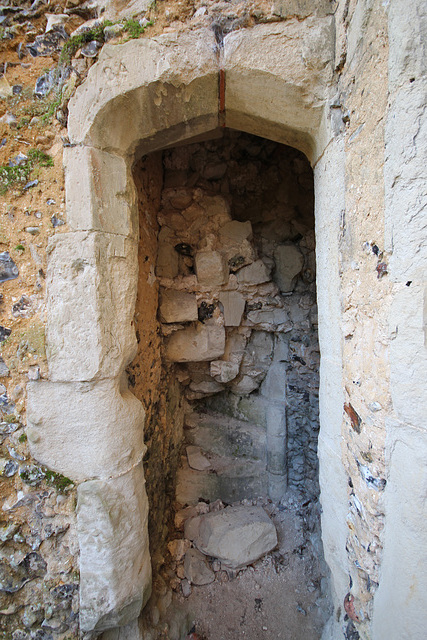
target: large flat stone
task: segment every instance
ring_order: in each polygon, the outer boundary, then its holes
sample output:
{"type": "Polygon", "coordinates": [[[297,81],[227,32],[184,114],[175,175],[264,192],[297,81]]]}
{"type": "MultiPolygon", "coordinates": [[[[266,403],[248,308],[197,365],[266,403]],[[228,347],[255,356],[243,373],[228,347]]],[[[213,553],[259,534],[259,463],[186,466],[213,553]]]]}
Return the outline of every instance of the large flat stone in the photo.
{"type": "Polygon", "coordinates": [[[225,348],[225,328],[220,326],[206,325],[199,323],[196,327],[190,327],[176,332],[170,336],[166,343],[166,355],[168,359],[174,362],[182,362],[215,360],[223,355],[225,348]]]}
{"type": "Polygon", "coordinates": [[[240,506],[238,507],[228,507],[223,510],[202,515],[198,517],[197,533],[193,541],[197,548],[206,555],[217,558],[228,567],[237,568],[250,564],[273,549],[277,544],[277,536],[275,526],[261,507],[252,507],[240,506]]]}
{"type": "Polygon", "coordinates": [[[128,624],[137,617],[151,594],[151,566],[148,542],[147,520],[148,516],[148,501],[145,491],[142,464],[139,464],[128,473],[122,476],[105,480],[93,480],[83,483],[78,487],[77,520],[78,535],[80,550],[80,627],[82,631],[101,630],[128,624]]]}

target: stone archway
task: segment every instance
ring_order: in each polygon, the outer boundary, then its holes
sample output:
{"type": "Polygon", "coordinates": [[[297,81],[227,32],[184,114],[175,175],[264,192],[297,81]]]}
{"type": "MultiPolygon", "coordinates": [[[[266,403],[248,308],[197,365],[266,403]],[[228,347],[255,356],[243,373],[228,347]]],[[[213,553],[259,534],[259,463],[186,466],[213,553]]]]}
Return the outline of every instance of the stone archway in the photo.
{"type": "Polygon", "coordinates": [[[294,146],[306,154],[315,169],[319,323],[319,334],[322,356],[320,402],[321,429],[319,443],[325,553],[340,601],[344,592],[346,484],[341,461],[340,436],[343,403],[338,264],[338,234],[344,195],[344,162],[341,144],[334,139],[333,123],[329,117],[328,98],[331,90],[333,50],[332,23],[329,18],[309,18],[303,23],[294,20],[230,34],[219,45],[210,31],[202,30],[107,47],[70,104],[70,144],[65,157],[68,232],[56,235],[51,244],[48,275],[47,334],[49,381],[30,383],[28,390],[28,437],[32,453],[39,461],[79,482],[77,510],[81,568],[80,621],[82,631],[101,630],[122,625],[137,617],[150,592],[151,574],[146,521],[148,509],[142,469],[144,408],[128,389],[123,372],[135,354],[136,341],[133,323],[138,276],[137,255],[138,235],[136,196],[131,174],[132,162],[141,155],[203,134],[223,125],[294,146]]]}

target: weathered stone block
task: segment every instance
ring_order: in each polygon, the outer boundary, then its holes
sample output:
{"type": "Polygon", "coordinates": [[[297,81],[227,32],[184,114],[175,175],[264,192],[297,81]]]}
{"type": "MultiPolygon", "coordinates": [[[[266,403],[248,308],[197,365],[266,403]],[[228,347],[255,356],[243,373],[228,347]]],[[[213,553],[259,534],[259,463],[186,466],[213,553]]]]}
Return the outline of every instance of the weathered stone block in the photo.
{"type": "Polygon", "coordinates": [[[162,289],[160,296],[160,304],[159,308],[160,312],[160,318],[162,322],[168,323],[192,321],[196,321],[198,317],[197,300],[195,295],[186,292],[167,289],[162,289]]]}
{"type": "Polygon", "coordinates": [[[67,221],[71,228],[76,231],[97,230],[136,238],[138,233],[138,216],[135,196],[125,160],[121,157],[94,148],[76,147],[65,147],[64,153],[67,221]]]}
{"type": "Polygon", "coordinates": [[[81,481],[94,477],[105,478],[125,472],[142,458],[146,447],[143,442],[144,410],[142,404],[130,391],[120,389],[119,381],[106,379],[95,383],[57,383],[45,381],[32,381],[27,384],[28,405],[27,410],[27,435],[31,453],[41,463],[77,481],[81,481]]]}
{"type": "Polygon", "coordinates": [[[270,273],[267,267],[262,260],[258,260],[253,263],[241,269],[237,272],[237,279],[239,284],[250,285],[255,285],[260,284],[266,282],[270,280],[270,273]]]}
{"type": "Polygon", "coordinates": [[[214,251],[201,251],[196,253],[195,260],[195,269],[198,281],[203,286],[216,286],[224,284],[228,281],[229,271],[224,257],[221,253],[214,251]]]}
{"type": "Polygon", "coordinates": [[[223,306],[225,326],[239,326],[245,309],[245,299],[242,294],[236,291],[224,291],[219,294],[219,300],[223,306]]]}
{"type": "Polygon", "coordinates": [[[196,549],[190,549],[185,553],[184,566],[185,575],[189,582],[196,585],[204,585],[212,583],[215,578],[215,574],[210,568],[207,563],[206,557],[196,549]]]}
{"type": "Polygon", "coordinates": [[[49,247],[50,252],[47,275],[47,316],[46,347],[49,369],[49,376],[52,381],[85,381],[100,377],[116,378],[135,355],[137,346],[133,322],[138,271],[137,254],[137,243],[122,236],[95,232],[60,233],[50,240],[49,247]]]}
{"type": "Polygon", "coordinates": [[[166,343],[166,355],[169,360],[176,362],[204,361],[217,359],[223,355],[225,348],[225,331],[224,327],[211,325],[203,325],[199,323],[196,327],[190,327],[176,332],[170,336],[166,343]]]}
{"type": "Polygon", "coordinates": [[[228,507],[223,510],[206,514],[198,517],[198,526],[196,536],[193,541],[197,548],[206,555],[217,558],[226,565],[233,568],[238,568],[253,562],[274,548],[277,544],[277,535],[274,525],[261,507],[240,507],[228,507]]]}
{"type": "Polygon", "coordinates": [[[163,278],[168,278],[173,279],[179,274],[179,256],[172,245],[165,243],[160,243],[158,249],[156,268],[156,276],[163,278]]]}
{"type": "Polygon", "coordinates": [[[80,552],[80,627],[82,631],[102,630],[127,624],[136,619],[151,593],[151,565],[149,551],[147,523],[148,513],[148,501],[145,491],[142,464],[139,464],[123,476],[106,480],[93,480],[82,483],[78,488],[77,515],[77,523],[80,552]]]}
{"type": "Polygon", "coordinates": [[[280,245],[274,250],[275,270],[273,276],[275,282],[283,293],[291,292],[294,288],[296,276],[301,272],[304,264],[304,257],[300,250],[294,245],[280,245]]]}
{"type": "Polygon", "coordinates": [[[246,240],[250,240],[252,237],[252,226],[250,221],[240,222],[236,220],[232,220],[220,228],[219,232],[222,241],[228,243],[236,244],[238,245],[242,243],[246,240]]]}
{"type": "Polygon", "coordinates": [[[229,382],[237,376],[239,372],[239,364],[233,362],[229,362],[224,360],[215,360],[210,363],[210,373],[218,382],[225,383],[229,382]]]}

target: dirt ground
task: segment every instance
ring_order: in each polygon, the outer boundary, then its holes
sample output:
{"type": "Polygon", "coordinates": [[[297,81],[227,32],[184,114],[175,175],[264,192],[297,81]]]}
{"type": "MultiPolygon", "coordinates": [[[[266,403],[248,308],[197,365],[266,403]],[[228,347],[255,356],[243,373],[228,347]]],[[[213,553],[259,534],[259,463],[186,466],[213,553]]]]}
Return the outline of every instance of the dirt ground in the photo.
{"type": "Polygon", "coordinates": [[[179,594],[174,596],[174,609],[188,612],[188,619],[195,625],[195,633],[200,640],[231,640],[243,638],[247,640],[316,640],[321,637],[322,629],[330,613],[328,598],[328,582],[320,542],[318,516],[318,505],[305,503],[295,494],[290,493],[278,507],[264,500],[259,501],[269,514],[276,526],[279,542],[278,548],[254,564],[239,572],[237,576],[230,576],[224,571],[218,571],[214,582],[205,586],[193,587],[188,599],[179,594]]]}

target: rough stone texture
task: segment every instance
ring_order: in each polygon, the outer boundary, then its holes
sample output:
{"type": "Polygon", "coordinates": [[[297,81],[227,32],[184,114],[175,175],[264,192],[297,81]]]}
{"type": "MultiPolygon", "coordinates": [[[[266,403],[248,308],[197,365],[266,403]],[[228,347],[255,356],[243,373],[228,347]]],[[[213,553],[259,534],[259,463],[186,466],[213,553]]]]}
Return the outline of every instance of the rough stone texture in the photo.
{"type": "Polygon", "coordinates": [[[215,40],[212,31],[200,29],[192,33],[165,34],[151,40],[134,40],[122,46],[105,45],[100,53],[98,64],[91,68],[86,82],[80,86],[70,103],[69,134],[72,141],[78,143],[85,142],[99,148],[130,153],[144,140],[152,138],[140,153],[152,151],[189,135],[185,123],[193,121],[191,135],[215,128],[217,121],[218,88],[217,77],[218,62],[215,53],[215,40]],[[127,117],[123,118],[120,104],[127,93],[126,105],[127,117]],[[168,135],[162,134],[166,121],[169,129],[174,128],[168,135]],[[153,102],[156,106],[155,111],[149,107],[153,102]],[[153,130],[161,134],[153,137],[153,130]]]}
{"type": "Polygon", "coordinates": [[[184,566],[185,576],[191,584],[194,584],[199,586],[209,584],[214,581],[215,575],[208,565],[205,556],[196,549],[189,549],[185,555],[184,566]]]}
{"type": "Polygon", "coordinates": [[[322,147],[326,132],[322,130],[322,96],[326,98],[326,88],[332,79],[333,41],[332,32],[333,24],[329,16],[322,19],[311,17],[301,22],[294,18],[278,25],[259,25],[250,31],[240,30],[226,36],[224,43],[224,65],[228,83],[226,98],[227,125],[233,128],[247,130],[257,135],[282,142],[300,149],[310,158],[317,155],[322,147]],[[312,89],[307,92],[307,85],[312,89]],[[269,99],[274,95],[276,100],[269,99]]]}
{"type": "Polygon", "coordinates": [[[166,355],[168,359],[174,362],[205,361],[214,360],[223,355],[225,347],[225,331],[223,327],[211,325],[199,325],[195,328],[190,327],[176,332],[167,340],[166,347],[166,355]]]}
{"type": "MultiPolygon", "coordinates": [[[[86,141],[87,146],[67,148],[67,190],[80,180],[81,191],[70,192],[70,230],[114,232],[121,239],[134,233],[130,174],[122,192],[125,166],[136,147],[139,155],[216,128],[218,121],[218,58],[226,60],[226,125],[293,144],[306,151],[315,165],[319,324],[322,355],[320,403],[321,423],[320,447],[324,542],[333,577],[335,623],[324,632],[327,640],[341,638],[349,623],[337,616],[350,586],[361,623],[354,622],[359,637],[382,639],[383,629],[416,637],[423,628],[421,608],[414,615],[411,602],[406,606],[406,591],[417,604],[419,596],[405,576],[396,590],[396,561],[402,570],[415,564],[410,550],[420,548],[416,522],[406,531],[398,519],[403,497],[409,494],[398,465],[405,469],[414,449],[413,461],[420,459],[425,440],[412,441],[422,430],[424,335],[423,318],[423,246],[424,132],[425,12],[423,3],[366,1],[313,2],[278,2],[265,19],[287,21],[238,30],[225,37],[224,54],[218,56],[212,31],[190,31],[183,20],[167,27],[186,31],[105,48],[70,104],[70,143],[86,141]],[[390,494],[374,489],[390,480],[390,494]],[[95,195],[105,190],[105,205],[95,195]],[[107,167],[117,169],[117,175],[105,174],[107,167]],[[391,436],[385,458],[385,435],[391,436]],[[354,417],[343,413],[344,402],[354,417]],[[399,561],[392,550],[399,544],[399,561]]],[[[48,376],[42,348],[34,348],[34,334],[43,346],[44,279],[45,241],[50,232],[62,236],[63,228],[40,224],[39,245],[21,255],[12,253],[26,236],[19,237],[20,229],[28,228],[27,213],[42,213],[48,197],[56,197],[55,224],[63,220],[60,171],[63,130],[51,123],[42,142],[36,142],[36,128],[19,121],[22,138],[47,149],[50,138],[56,167],[40,172],[39,185],[14,198],[4,203],[7,223],[4,240],[19,267],[20,277],[3,286],[5,315],[21,325],[4,347],[3,356],[10,370],[3,413],[12,410],[24,418],[25,394],[14,393],[27,374],[29,362],[40,365],[42,378],[48,376]],[[23,296],[34,296],[35,327],[24,317],[16,318],[9,310],[23,296]]],[[[69,321],[73,328],[64,343],[63,360],[60,351],[50,354],[54,379],[77,382],[120,375],[134,353],[132,292],[125,293],[129,309],[104,285],[106,249],[102,242],[86,253],[78,247],[83,235],[74,233],[76,248],[69,252],[64,239],[64,260],[87,259],[88,295],[79,281],[81,263],[76,262],[78,286],[64,285],[65,306],[61,302],[62,280],[57,289],[57,315],[48,313],[48,343],[61,351],[63,344],[52,323],[69,321]],[[98,274],[105,306],[94,296],[98,274]],[[102,317],[100,332],[92,327],[102,317]]],[[[297,381],[305,376],[306,351],[303,336],[286,330],[280,352],[287,352],[295,370],[288,371],[290,387],[306,416],[294,409],[288,416],[290,451],[295,451],[295,435],[308,427],[303,420],[317,411],[315,393],[306,401],[297,381]]],[[[150,398],[156,364],[151,369],[158,338],[148,342],[153,323],[139,311],[140,352],[149,354],[132,371],[141,397],[150,398]],[[141,380],[150,381],[143,392],[141,380]]],[[[18,105],[8,101],[0,123],[8,142],[1,150],[4,164],[21,143],[8,129],[18,105]]],[[[263,238],[287,242],[301,233],[286,218],[278,224],[276,214],[263,238]]],[[[155,274],[141,249],[140,263],[142,302],[156,296],[155,274]]],[[[19,478],[4,479],[6,517],[15,518],[12,505],[21,486],[19,478]]],[[[8,76],[23,72],[12,40],[13,64],[4,41],[8,76]]],[[[221,179],[223,161],[204,166],[202,179],[221,179]]],[[[236,397],[233,408],[256,412],[253,399],[236,397]]],[[[304,302],[286,310],[291,323],[298,313],[302,335],[304,302]]],[[[152,445],[158,458],[176,455],[175,450],[152,445]]],[[[411,487],[415,504],[423,487],[417,476],[411,487]]],[[[155,423],[150,419],[149,441],[157,444],[155,423]]],[[[184,275],[185,261],[178,255],[176,274],[184,275]]],[[[268,312],[283,308],[271,303],[276,294],[270,290],[268,312]]],[[[27,457],[24,445],[12,441],[5,441],[27,457]]],[[[293,477],[304,466],[294,455],[293,477]]],[[[130,283],[134,275],[119,274],[117,281],[130,283]]],[[[229,361],[241,364],[242,348],[229,361]]],[[[309,282],[308,264],[300,276],[309,282]]],[[[29,505],[36,491],[27,487],[29,505]]],[[[82,68],[83,59],[72,61],[82,68]]]]}
{"type": "Polygon", "coordinates": [[[197,548],[205,554],[219,559],[223,564],[232,568],[238,568],[253,562],[272,549],[277,545],[277,535],[274,525],[261,507],[228,507],[223,510],[203,515],[198,517],[193,541],[197,548]]]}
{"type": "Polygon", "coordinates": [[[129,180],[128,169],[125,160],[121,157],[92,148],[82,147],[67,147],[64,154],[67,222],[72,230],[79,231],[95,230],[137,238],[138,224],[134,193],[134,189],[129,188],[129,180]]]}
{"type": "Polygon", "coordinates": [[[261,284],[270,280],[270,274],[268,269],[262,260],[259,260],[239,270],[237,274],[238,283],[253,285],[261,284]]]}
{"type": "Polygon", "coordinates": [[[27,418],[28,423],[27,436],[32,455],[40,462],[74,480],[80,481],[95,477],[106,478],[126,471],[141,460],[145,450],[143,439],[144,413],[143,406],[128,389],[122,389],[118,380],[105,380],[95,383],[57,383],[45,381],[29,382],[27,386],[28,401],[27,418]]]}
{"type": "Polygon", "coordinates": [[[239,292],[233,291],[222,291],[219,296],[219,300],[223,306],[224,310],[224,318],[225,326],[239,326],[242,318],[245,307],[245,298],[239,292]]]}
{"type": "Polygon", "coordinates": [[[136,618],[151,593],[151,567],[149,555],[147,525],[148,505],[144,487],[143,465],[139,464],[125,475],[107,480],[92,480],[82,483],[78,489],[77,517],[80,552],[80,627],[82,631],[101,630],[126,624],[136,618]]]}
{"type": "Polygon", "coordinates": [[[160,295],[160,304],[159,309],[161,321],[167,323],[195,321],[198,319],[197,304],[197,300],[195,295],[184,292],[171,290],[163,290],[160,295]]]}
{"type": "Polygon", "coordinates": [[[50,381],[85,381],[100,377],[116,377],[132,359],[136,351],[136,340],[132,320],[135,307],[137,274],[137,244],[119,235],[79,232],[57,235],[51,240],[47,280],[47,352],[50,381]]]}
{"type": "Polygon", "coordinates": [[[274,280],[278,286],[281,292],[289,292],[293,290],[296,276],[301,272],[304,264],[304,256],[295,245],[279,245],[274,252],[275,264],[274,280]]]}
{"type": "Polygon", "coordinates": [[[195,257],[195,269],[198,280],[201,286],[214,286],[221,285],[228,281],[228,269],[224,258],[219,252],[213,251],[203,251],[197,253],[195,257]]]}

